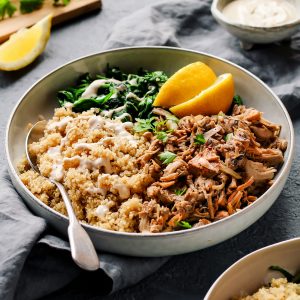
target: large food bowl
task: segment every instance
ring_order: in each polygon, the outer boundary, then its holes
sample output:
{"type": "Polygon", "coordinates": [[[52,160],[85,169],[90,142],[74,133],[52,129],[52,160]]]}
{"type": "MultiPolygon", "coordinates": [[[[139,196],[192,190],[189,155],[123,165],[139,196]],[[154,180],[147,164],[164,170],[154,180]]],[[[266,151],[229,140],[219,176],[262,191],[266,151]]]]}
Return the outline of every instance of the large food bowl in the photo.
{"type": "Polygon", "coordinates": [[[294,274],[300,270],[300,238],[296,238],[265,247],[249,254],[238,261],[230,267],[217,279],[208,292],[204,299],[205,300],[223,300],[234,299],[237,297],[252,294],[264,285],[266,285],[270,282],[272,278],[280,278],[284,276],[277,272],[269,270],[269,267],[273,265],[279,266],[287,270],[292,274],[294,274]]]}
{"type": "Polygon", "coordinates": [[[25,151],[24,147],[27,124],[36,122],[41,114],[47,119],[53,115],[54,108],[58,106],[56,99],[56,92],[61,89],[73,84],[80,74],[88,72],[93,74],[101,72],[106,68],[107,64],[115,65],[128,72],[135,72],[141,67],[150,70],[162,70],[170,75],[183,66],[192,62],[201,61],[207,64],[215,71],[217,75],[229,72],[233,74],[235,82],[236,93],[242,96],[247,106],[252,106],[263,112],[266,118],[282,125],[281,137],[288,141],[288,147],[284,156],[284,163],[276,176],[274,184],[256,201],[248,207],[227,218],[199,228],[194,228],[182,231],[152,234],[115,232],[83,224],[85,228],[91,237],[97,249],[121,254],[137,256],[157,256],[172,255],[194,251],[217,244],[237,234],[251,225],[267,211],[279,195],[286,181],[291,167],[294,143],[294,133],[292,124],[288,113],[280,100],[263,82],[246,70],[228,61],[203,53],[188,50],[163,47],[134,47],[107,51],[84,57],[69,63],[51,72],[34,84],[21,98],[14,110],[8,122],[6,139],[6,151],[10,175],[14,186],[34,213],[44,218],[54,227],[63,234],[67,235],[68,218],[48,207],[38,199],[27,189],[18,176],[17,164],[25,151]]]}

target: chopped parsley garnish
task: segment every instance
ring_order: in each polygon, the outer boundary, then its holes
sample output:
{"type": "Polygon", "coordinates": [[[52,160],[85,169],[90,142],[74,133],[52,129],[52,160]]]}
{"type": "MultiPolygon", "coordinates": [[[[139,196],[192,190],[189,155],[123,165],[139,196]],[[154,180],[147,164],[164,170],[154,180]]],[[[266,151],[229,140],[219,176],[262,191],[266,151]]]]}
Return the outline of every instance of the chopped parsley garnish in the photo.
{"type": "Polygon", "coordinates": [[[144,132],[148,131],[152,132],[156,135],[157,139],[161,140],[164,143],[166,143],[168,139],[168,133],[172,132],[169,130],[164,130],[166,125],[167,120],[159,121],[157,121],[155,117],[151,117],[150,119],[142,119],[136,118],[137,123],[135,124],[134,129],[137,132],[144,132]]]}
{"type": "Polygon", "coordinates": [[[180,196],[184,195],[187,190],[187,188],[185,187],[181,189],[177,189],[173,192],[177,195],[180,196]]]}
{"type": "Polygon", "coordinates": [[[163,143],[166,143],[168,139],[168,136],[166,132],[162,131],[158,132],[156,134],[157,139],[161,140],[163,143]]]}
{"type": "Polygon", "coordinates": [[[12,16],[16,10],[16,7],[12,4],[10,0],[0,0],[0,18],[3,19],[7,15],[8,17],[12,17],[12,16]]]}
{"type": "Polygon", "coordinates": [[[192,228],[192,225],[188,223],[190,222],[185,221],[182,221],[178,222],[175,224],[183,228],[188,229],[192,228]]]}
{"type": "Polygon", "coordinates": [[[233,103],[239,105],[243,105],[243,101],[241,97],[239,95],[235,95],[233,98],[233,103]]]}
{"type": "Polygon", "coordinates": [[[206,142],[203,134],[197,134],[194,140],[194,143],[198,145],[205,144],[205,142],[206,142]]]}
{"type": "Polygon", "coordinates": [[[169,151],[164,151],[166,152],[161,153],[158,155],[160,160],[161,160],[163,164],[168,164],[173,162],[176,157],[176,154],[173,153],[169,151]]]}
{"type": "Polygon", "coordinates": [[[136,120],[137,122],[134,127],[134,130],[137,132],[143,132],[150,131],[154,131],[155,127],[154,121],[155,123],[155,119],[156,118],[152,117],[149,119],[141,119],[137,118],[136,120]]]}
{"type": "Polygon", "coordinates": [[[233,133],[230,133],[226,135],[224,139],[225,139],[226,142],[230,140],[233,136],[233,133]]]}
{"type": "Polygon", "coordinates": [[[29,13],[40,8],[42,5],[44,1],[45,0],[20,0],[20,9],[21,13],[29,13]]]}

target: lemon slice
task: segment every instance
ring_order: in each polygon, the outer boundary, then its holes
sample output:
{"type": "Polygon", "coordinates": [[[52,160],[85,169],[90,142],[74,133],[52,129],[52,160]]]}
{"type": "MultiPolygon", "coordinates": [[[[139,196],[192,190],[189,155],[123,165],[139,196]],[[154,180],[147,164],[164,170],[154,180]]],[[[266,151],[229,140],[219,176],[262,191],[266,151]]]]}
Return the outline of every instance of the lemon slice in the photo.
{"type": "Polygon", "coordinates": [[[11,71],[20,69],[28,65],[36,59],[43,51],[46,45],[50,35],[51,27],[52,15],[48,15],[30,28],[29,29],[25,28],[20,30],[14,34],[9,37],[11,38],[0,46],[0,70],[11,71]]]}
{"type": "Polygon", "coordinates": [[[160,90],[153,104],[155,106],[170,107],[184,102],[192,98],[198,94],[209,86],[214,83],[217,77],[212,69],[205,64],[201,62],[196,62],[188,65],[180,69],[169,78],[160,89],[160,90]]]}
{"type": "Polygon", "coordinates": [[[226,113],[230,107],[233,99],[234,93],[234,83],[232,74],[226,73],[227,74],[220,75],[214,83],[210,86],[201,92],[193,98],[185,102],[175,106],[171,107],[170,110],[173,114],[179,117],[190,115],[196,115],[200,114],[205,115],[212,115],[217,114],[221,111],[226,113]]]}

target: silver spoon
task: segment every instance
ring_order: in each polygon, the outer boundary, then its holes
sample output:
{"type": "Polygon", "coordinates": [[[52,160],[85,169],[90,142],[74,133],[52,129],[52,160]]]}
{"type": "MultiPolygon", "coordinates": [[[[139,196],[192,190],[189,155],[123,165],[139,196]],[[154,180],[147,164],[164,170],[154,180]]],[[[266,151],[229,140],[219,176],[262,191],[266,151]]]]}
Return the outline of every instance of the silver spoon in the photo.
{"type": "MultiPolygon", "coordinates": [[[[90,238],[86,232],[78,221],[74,212],[71,202],[67,193],[63,185],[59,182],[51,178],[46,178],[56,185],[60,192],[66,207],[69,218],[68,234],[70,245],[72,258],[77,265],[83,269],[91,271],[96,270],[100,268],[100,262],[93,244],[90,238]]],[[[31,156],[28,147],[30,143],[36,142],[43,136],[47,121],[39,121],[31,128],[27,135],[25,145],[27,159],[32,169],[41,174],[37,165],[36,157],[31,156]]]]}

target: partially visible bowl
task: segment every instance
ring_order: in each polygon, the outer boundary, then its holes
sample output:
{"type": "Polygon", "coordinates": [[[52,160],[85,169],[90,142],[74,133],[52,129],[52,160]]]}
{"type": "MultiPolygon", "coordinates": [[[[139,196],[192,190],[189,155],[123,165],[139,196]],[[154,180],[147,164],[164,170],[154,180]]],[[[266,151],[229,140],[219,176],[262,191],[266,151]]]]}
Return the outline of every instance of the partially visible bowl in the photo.
{"type": "Polygon", "coordinates": [[[300,27],[300,0],[287,0],[293,3],[296,7],[296,11],[298,14],[298,19],[292,22],[277,26],[271,27],[257,27],[249,26],[237,23],[232,20],[227,19],[222,12],[225,6],[235,0],[214,0],[211,7],[211,12],[216,21],[230,33],[240,39],[244,48],[250,48],[254,44],[265,44],[280,41],[288,38],[294,34],[300,27]]]}
{"type": "Polygon", "coordinates": [[[84,224],[83,225],[91,237],[97,249],[117,253],[136,256],[156,256],[173,255],[197,250],[217,244],[237,234],[248,227],[261,217],[270,207],[279,195],[286,181],[291,167],[294,150],[294,133],[293,126],[287,111],[279,99],[262,81],[246,70],[226,60],[203,53],[188,50],[164,47],[134,47],[107,51],[84,57],[64,65],[48,74],[37,82],[23,95],[13,111],[7,126],[6,143],[6,151],[10,175],[14,185],[29,207],[38,215],[46,219],[51,225],[64,234],[67,233],[68,220],[65,216],[48,207],[31,193],[18,177],[17,164],[25,151],[24,147],[27,127],[28,123],[36,123],[40,114],[49,119],[53,114],[53,109],[58,106],[56,98],[56,92],[74,83],[80,74],[88,72],[94,75],[102,72],[108,64],[118,66],[126,72],[135,72],[141,67],[150,70],[162,70],[171,75],[180,68],[195,61],[202,61],[212,68],[219,75],[225,73],[231,73],[234,77],[236,93],[243,97],[246,105],[254,107],[263,112],[265,117],[271,121],[282,125],[281,137],[287,140],[288,147],[284,155],[284,163],[277,174],[273,185],[258,199],[251,205],[229,217],[202,227],[178,231],[151,234],[116,232],[84,224]]]}
{"type": "Polygon", "coordinates": [[[269,270],[269,267],[273,265],[279,266],[287,270],[292,274],[300,270],[300,238],[296,238],[268,246],[253,252],[242,258],[226,270],[215,282],[209,290],[204,299],[205,300],[229,300],[241,296],[250,295],[257,291],[261,287],[268,284],[272,278],[277,278],[284,277],[278,272],[269,270]]]}

